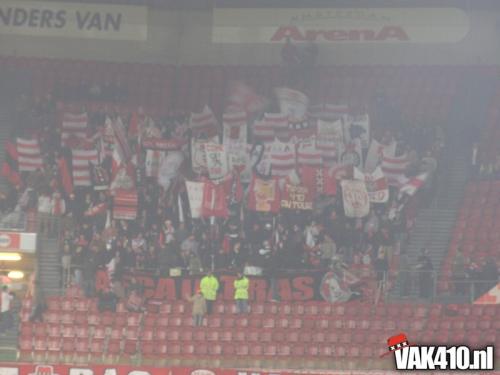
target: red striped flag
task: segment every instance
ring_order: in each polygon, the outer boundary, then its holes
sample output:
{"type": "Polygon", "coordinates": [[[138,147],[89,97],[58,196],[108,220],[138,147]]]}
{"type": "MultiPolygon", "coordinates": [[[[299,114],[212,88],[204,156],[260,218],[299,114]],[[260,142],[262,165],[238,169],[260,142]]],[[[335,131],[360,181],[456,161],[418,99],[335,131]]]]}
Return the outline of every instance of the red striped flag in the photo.
{"type": "Polygon", "coordinates": [[[43,162],[39,145],[38,140],[34,139],[29,139],[17,138],[17,158],[19,171],[34,171],[43,168],[43,162]]]}
{"type": "Polygon", "coordinates": [[[90,164],[98,165],[98,153],[96,149],[92,150],[72,150],[72,160],[73,182],[74,186],[90,186],[92,181],[91,176],[90,164]]]}
{"type": "Polygon", "coordinates": [[[111,125],[113,129],[114,135],[114,150],[118,153],[119,157],[122,162],[128,162],[132,155],[132,151],[128,142],[124,127],[121,120],[118,116],[114,121],[111,121],[111,125]]]}
{"type": "Polygon", "coordinates": [[[321,151],[317,149],[315,140],[305,140],[300,142],[297,149],[297,162],[298,166],[307,166],[318,167],[322,165],[322,158],[321,151]]]}
{"type": "Polygon", "coordinates": [[[288,116],[284,114],[278,113],[266,113],[262,119],[254,122],[252,129],[254,141],[267,142],[272,142],[277,135],[284,132],[288,132],[288,116]]]}
{"type": "Polygon", "coordinates": [[[195,113],[191,113],[190,122],[189,126],[192,131],[193,135],[197,136],[198,134],[203,133],[210,137],[217,133],[218,121],[210,108],[206,104],[202,111],[202,112],[195,113]]]}
{"type": "Polygon", "coordinates": [[[86,137],[87,128],[88,124],[88,118],[87,113],[76,114],[68,113],[63,113],[62,118],[62,124],[61,139],[62,145],[67,146],[71,138],[82,138],[86,137]]]}
{"type": "Polygon", "coordinates": [[[428,177],[428,173],[424,173],[414,177],[408,178],[404,177],[399,179],[400,185],[400,194],[404,194],[405,193],[411,196],[413,196],[425,183],[428,177]]]}
{"type": "Polygon", "coordinates": [[[387,178],[389,185],[394,186],[399,186],[399,179],[404,176],[406,170],[410,163],[408,155],[406,153],[396,157],[388,157],[384,155],[382,159],[381,167],[384,174],[387,178]]]}
{"type": "Polygon", "coordinates": [[[269,155],[271,163],[271,172],[272,176],[278,176],[282,177],[287,176],[295,169],[296,162],[296,158],[295,145],[291,143],[285,143],[277,141],[269,145],[269,155]]]}
{"type": "Polygon", "coordinates": [[[321,136],[316,139],[316,148],[320,153],[323,165],[328,166],[332,166],[337,164],[338,160],[338,148],[337,143],[334,137],[321,136]]]}
{"type": "Polygon", "coordinates": [[[339,105],[331,104],[321,104],[317,105],[313,105],[309,107],[308,113],[310,117],[323,120],[329,121],[336,120],[340,118],[345,115],[349,114],[349,106],[344,104],[337,104],[339,105]]]}
{"type": "Polygon", "coordinates": [[[138,197],[136,189],[127,190],[117,189],[114,194],[113,207],[113,218],[121,220],[135,220],[137,215],[138,197]]]}

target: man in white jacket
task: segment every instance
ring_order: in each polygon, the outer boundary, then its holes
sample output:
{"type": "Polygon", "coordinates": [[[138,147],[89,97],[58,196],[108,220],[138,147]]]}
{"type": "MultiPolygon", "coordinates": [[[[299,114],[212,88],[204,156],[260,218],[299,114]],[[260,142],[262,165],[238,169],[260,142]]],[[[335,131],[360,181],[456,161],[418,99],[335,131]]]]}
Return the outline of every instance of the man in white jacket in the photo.
{"type": "Polygon", "coordinates": [[[51,217],[53,209],[53,204],[52,197],[47,193],[42,193],[38,198],[38,206],[39,228],[39,233],[42,235],[49,235],[52,229],[51,217]]]}

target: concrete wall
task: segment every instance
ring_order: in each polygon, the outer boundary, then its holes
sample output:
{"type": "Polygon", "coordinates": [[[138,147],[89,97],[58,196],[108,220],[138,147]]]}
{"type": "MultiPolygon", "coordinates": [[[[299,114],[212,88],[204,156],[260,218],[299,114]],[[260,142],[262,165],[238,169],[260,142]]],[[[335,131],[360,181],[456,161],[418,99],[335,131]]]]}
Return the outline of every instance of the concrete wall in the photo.
{"type": "MultiPolygon", "coordinates": [[[[212,44],[212,10],[162,10],[150,8],[148,19],[148,38],[147,42],[129,41],[119,41],[25,36],[0,34],[0,54],[7,55],[116,61],[195,65],[210,64],[276,64],[280,62],[280,44],[212,44]]],[[[348,44],[320,44],[319,63],[324,65],[343,64],[448,64],[457,65],[480,64],[498,64],[500,57],[499,28],[500,12],[481,10],[467,12],[470,22],[470,31],[463,41],[456,43],[430,44],[386,44],[370,43],[348,44]]]]}

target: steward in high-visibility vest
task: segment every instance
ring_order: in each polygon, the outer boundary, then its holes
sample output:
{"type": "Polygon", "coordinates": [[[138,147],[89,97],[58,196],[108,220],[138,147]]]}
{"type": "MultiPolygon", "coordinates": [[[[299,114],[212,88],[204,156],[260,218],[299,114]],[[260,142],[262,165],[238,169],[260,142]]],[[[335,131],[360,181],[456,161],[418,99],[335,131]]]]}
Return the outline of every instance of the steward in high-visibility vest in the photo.
{"type": "Polygon", "coordinates": [[[207,275],[202,278],[200,284],[200,288],[201,292],[206,300],[207,306],[207,314],[211,314],[213,306],[214,300],[215,302],[217,296],[217,292],[219,288],[219,283],[215,275],[210,271],[207,275]]]}
{"type": "Polygon", "coordinates": [[[237,312],[240,313],[248,313],[249,284],[249,279],[241,273],[237,273],[237,278],[234,282],[234,287],[235,291],[234,298],[236,302],[237,312]]]}

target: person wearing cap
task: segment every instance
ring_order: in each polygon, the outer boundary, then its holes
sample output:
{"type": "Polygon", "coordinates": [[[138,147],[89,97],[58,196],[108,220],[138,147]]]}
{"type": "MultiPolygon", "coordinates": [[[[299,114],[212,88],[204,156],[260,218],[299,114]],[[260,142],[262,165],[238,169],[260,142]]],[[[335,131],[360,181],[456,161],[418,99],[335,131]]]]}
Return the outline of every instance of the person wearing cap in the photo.
{"type": "Polygon", "coordinates": [[[237,313],[248,313],[249,283],[249,279],[240,272],[237,273],[237,278],[234,282],[234,287],[235,291],[234,298],[236,302],[237,313]]]}
{"type": "Polygon", "coordinates": [[[200,285],[200,289],[203,296],[206,300],[206,311],[209,316],[212,312],[213,306],[214,300],[215,302],[217,296],[217,292],[219,288],[219,283],[216,277],[211,270],[201,280],[200,285]]]}
{"type": "Polygon", "coordinates": [[[192,303],[192,307],[193,325],[196,326],[200,326],[203,324],[203,320],[204,316],[207,312],[207,305],[206,300],[202,293],[201,289],[198,288],[193,296],[186,298],[192,303]]]}

